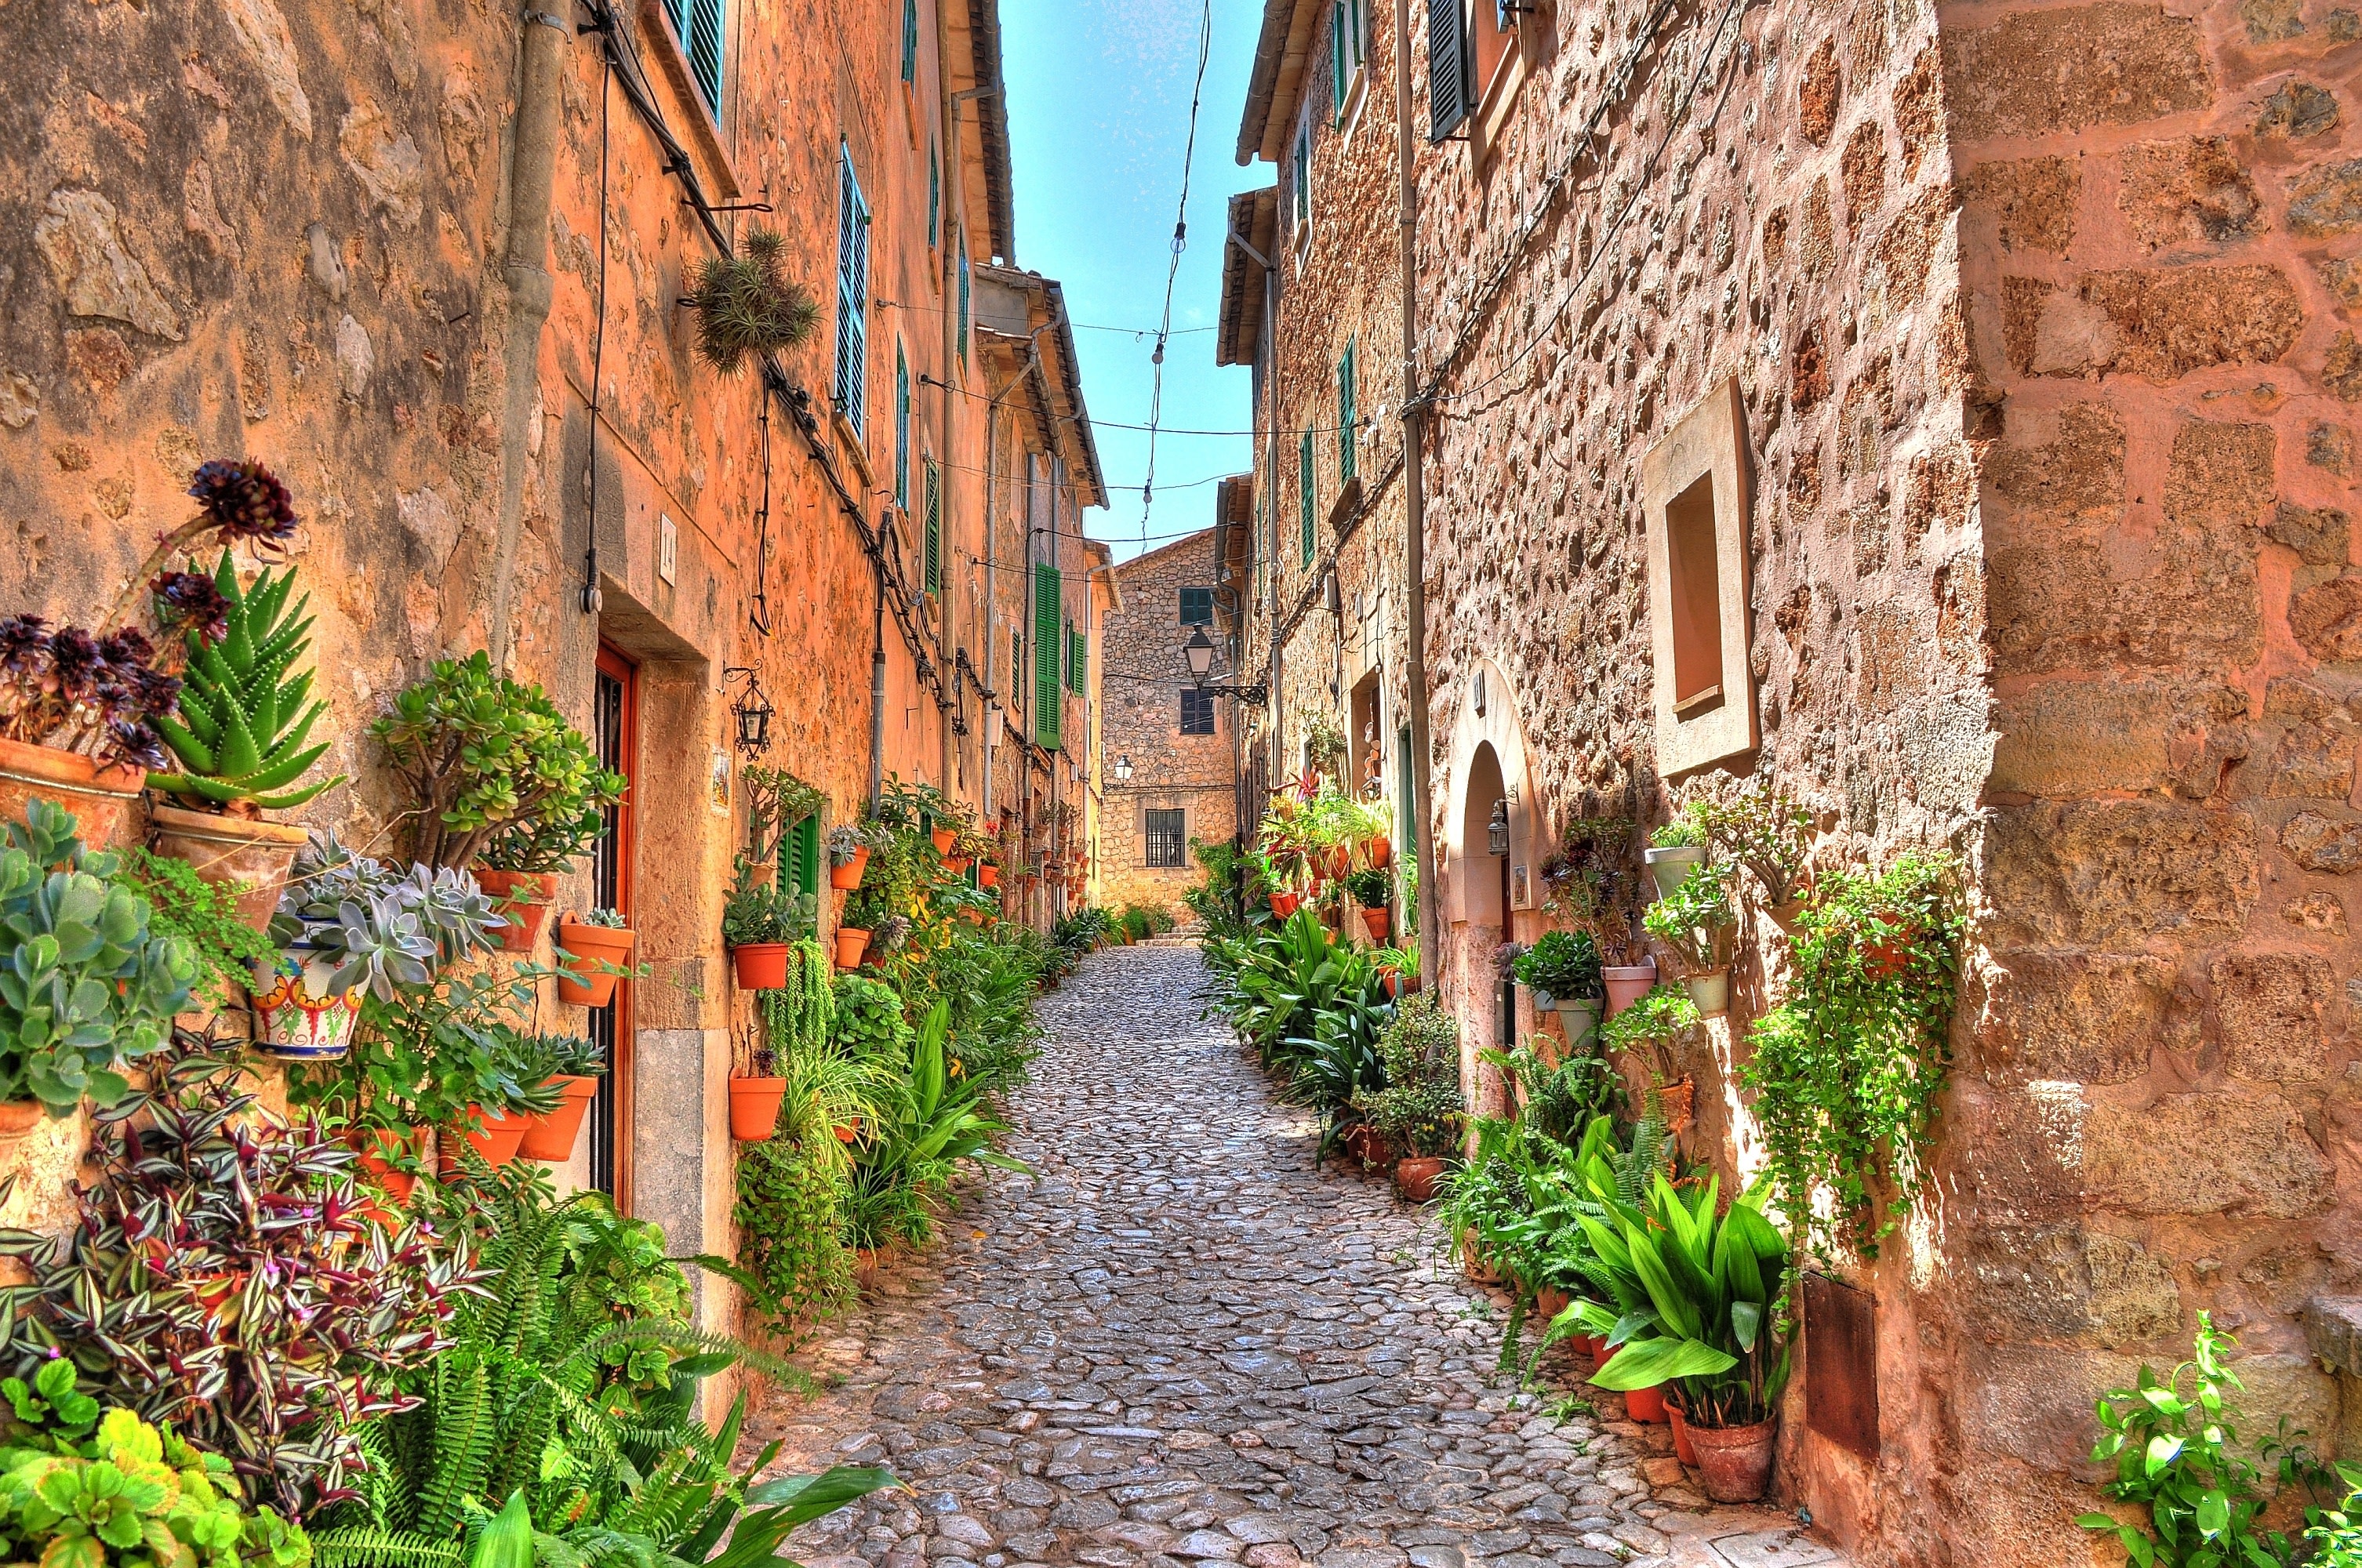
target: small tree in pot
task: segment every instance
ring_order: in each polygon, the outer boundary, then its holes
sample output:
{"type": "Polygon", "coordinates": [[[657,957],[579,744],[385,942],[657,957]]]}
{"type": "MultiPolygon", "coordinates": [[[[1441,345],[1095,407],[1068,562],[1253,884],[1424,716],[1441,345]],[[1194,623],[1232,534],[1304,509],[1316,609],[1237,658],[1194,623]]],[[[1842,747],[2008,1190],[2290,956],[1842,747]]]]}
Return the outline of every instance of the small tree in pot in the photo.
{"type": "Polygon", "coordinates": [[[1648,932],[1679,954],[1685,967],[1684,985],[1701,1014],[1715,1015],[1727,1010],[1728,973],[1735,944],[1736,918],[1730,900],[1731,872],[1727,865],[1699,867],[1671,893],[1646,910],[1643,918],[1648,932]]]}
{"type": "Polygon", "coordinates": [[[1609,1051],[1640,1055],[1650,1078],[1649,1099],[1661,1108],[1660,1119],[1676,1133],[1689,1124],[1695,1086],[1687,1076],[1674,1077],[1678,1066],[1675,1047],[1700,1021],[1700,1012],[1684,989],[1661,984],[1607,1023],[1602,1041],[1609,1051]]]}
{"type": "Polygon", "coordinates": [[[1587,931],[1547,931],[1512,961],[1515,977],[1534,992],[1537,1006],[1558,1009],[1570,1043],[1578,1043],[1597,1021],[1602,992],[1602,966],[1596,944],[1587,931]]]}
{"type": "Polygon", "coordinates": [[[1355,1092],[1351,1102],[1375,1133],[1402,1155],[1396,1167],[1396,1186],[1409,1201],[1423,1203],[1431,1198],[1450,1156],[1458,1152],[1463,1133],[1466,1107],[1459,1089],[1458,1022],[1427,992],[1406,998],[1382,1032],[1379,1044],[1387,1081],[1383,1088],[1355,1092]]]}

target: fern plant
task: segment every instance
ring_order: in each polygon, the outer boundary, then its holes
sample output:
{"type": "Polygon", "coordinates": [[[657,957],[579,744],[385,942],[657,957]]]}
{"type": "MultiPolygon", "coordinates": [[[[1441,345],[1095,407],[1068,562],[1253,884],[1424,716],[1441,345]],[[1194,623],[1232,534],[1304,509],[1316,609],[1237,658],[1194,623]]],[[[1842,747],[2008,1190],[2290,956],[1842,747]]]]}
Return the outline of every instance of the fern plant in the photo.
{"type": "Polygon", "coordinates": [[[328,749],[327,743],[306,745],[307,736],[326,705],[311,695],[313,671],[287,672],[308,648],[308,598],[287,607],[296,580],[292,568],[276,577],[266,569],[250,589],[240,589],[229,552],[224,550],[213,581],[225,610],[225,631],[215,639],[192,628],[186,635],[188,660],[175,715],[158,716],[152,723],[179,765],[175,770],[150,772],[150,786],[178,796],[193,796],[213,809],[246,804],[280,811],[303,804],[343,779],[343,775],[292,788],[328,749]]]}

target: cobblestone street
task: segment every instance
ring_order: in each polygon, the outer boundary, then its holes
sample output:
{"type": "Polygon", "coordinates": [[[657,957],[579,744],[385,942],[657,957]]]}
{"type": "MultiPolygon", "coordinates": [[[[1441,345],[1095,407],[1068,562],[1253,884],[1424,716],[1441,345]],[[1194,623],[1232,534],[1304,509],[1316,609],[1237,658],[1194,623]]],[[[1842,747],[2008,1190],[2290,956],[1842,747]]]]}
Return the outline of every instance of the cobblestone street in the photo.
{"type": "Polygon", "coordinates": [[[1671,1454],[1668,1429],[1624,1421],[1620,1397],[1584,1387],[1578,1362],[1555,1366],[1527,1399],[1494,1373],[1506,1303],[1435,1264],[1439,1234],[1377,1180],[1316,1165],[1311,1117],[1276,1099],[1249,1055],[1199,1017],[1205,977],[1193,945],[1168,944],[1102,952],[1042,1008],[1052,1037],[1013,1112],[1010,1149],[1036,1176],[993,1175],[968,1196],[938,1249],[889,1265],[859,1310],[803,1358],[829,1392],[757,1425],[755,1441],[784,1436],[783,1470],[886,1463],[912,1486],[806,1529],[791,1550],[813,1568],[1089,1564],[1108,1568],[1238,1562],[1258,1568],[1536,1568],[1637,1562],[1780,1567],[1839,1561],[1783,1515],[1708,1506],[1671,1454]],[[1597,1408],[1553,1419],[1552,1405],[1581,1392],[1597,1408]]]}

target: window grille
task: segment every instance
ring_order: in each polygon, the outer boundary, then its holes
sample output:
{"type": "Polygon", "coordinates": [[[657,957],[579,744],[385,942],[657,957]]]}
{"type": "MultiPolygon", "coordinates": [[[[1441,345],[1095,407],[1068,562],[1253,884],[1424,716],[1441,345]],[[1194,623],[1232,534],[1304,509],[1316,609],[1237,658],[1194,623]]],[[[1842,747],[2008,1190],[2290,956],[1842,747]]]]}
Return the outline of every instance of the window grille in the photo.
{"type": "Polygon", "coordinates": [[[1185,812],[1180,809],[1149,810],[1144,812],[1143,865],[1149,868],[1177,869],[1187,867],[1185,812]]]}

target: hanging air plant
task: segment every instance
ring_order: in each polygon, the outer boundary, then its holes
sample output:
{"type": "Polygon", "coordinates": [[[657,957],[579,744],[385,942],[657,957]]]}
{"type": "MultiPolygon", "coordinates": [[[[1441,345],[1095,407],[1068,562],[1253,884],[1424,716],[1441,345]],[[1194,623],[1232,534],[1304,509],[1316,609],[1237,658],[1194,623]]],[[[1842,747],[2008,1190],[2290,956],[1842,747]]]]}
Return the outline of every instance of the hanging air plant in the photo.
{"type": "Polygon", "coordinates": [[[704,260],[695,272],[689,304],[700,313],[697,353],[724,376],[737,373],[746,359],[798,346],[811,335],[818,319],[818,304],[807,288],[785,275],[785,241],[777,232],[757,228],[749,235],[740,254],[704,260]]]}

